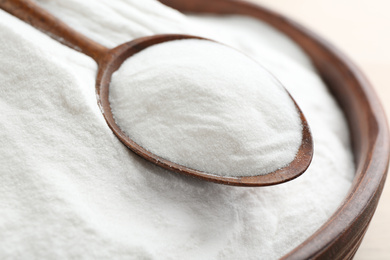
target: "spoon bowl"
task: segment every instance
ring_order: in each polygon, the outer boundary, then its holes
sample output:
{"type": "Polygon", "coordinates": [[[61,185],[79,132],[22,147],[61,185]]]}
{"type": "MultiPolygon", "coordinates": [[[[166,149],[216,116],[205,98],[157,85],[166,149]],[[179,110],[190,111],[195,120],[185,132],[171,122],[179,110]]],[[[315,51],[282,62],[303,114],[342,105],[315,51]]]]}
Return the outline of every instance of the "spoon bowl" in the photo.
{"type": "Polygon", "coordinates": [[[152,153],[129,138],[117,124],[112,113],[109,101],[109,91],[112,74],[120,67],[123,62],[135,54],[153,45],[170,41],[186,39],[196,39],[209,40],[204,38],[190,35],[167,34],[165,35],[157,35],[139,38],[121,45],[109,51],[109,55],[103,63],[99,66],[99,70],[97,78],[96,88],[99,106],[109,126],[122,143],[138,155],[153,163],[171,171],[218,183],[239,186],[267,186],[282,183],[293,179],[303,174],[311,162],[313,151],[312,139],[308,124],[302,112],[294,100],[294,102],[299,113],[302,124],[302,143],[294,160],[288,165],[271,173],[263,175],[236,177],[215,175],[194,169],[172,162],[152,153]]]}
{"type": "Polygon", "coordinates": [[[292,97],[290,96],[296,107],[302,123],[302,142],[296,155],[294,160],[288,165],[273,172],[263,175],[237,177],[216,175],[190,168],[170,161],[150,152],[146,149],[135,142],[125,134],[117,124],[112,113],[109,100],[109,91],[112,74],[121,67],[121,64],[135,54],[151,46],[165,42],[184,39],[196,39],[209,40],[204,38],[190,35],[172,34],[157,35],[146,37],[138,38],[134,40],[120,45],[112,49],[107,48],[89,39],[83,35],[75,31],[59,20],[29,0],[0,0],[0,8],[1,8],[22,20],[43,31],[53,38],[68,46],[89,56],[97,62],[98,66],[98,72],[96,82],[96,89],[97,101],[101,111],[108,125],[121,142],[136,154],[157,165],[168,170],[209,181],[223,184],[239,186],[266,186],[273,185],[289,181],[299,176],[306,171],[311,162],[313,154],[313,142],[308,124],[301,110],[292,97]]]}

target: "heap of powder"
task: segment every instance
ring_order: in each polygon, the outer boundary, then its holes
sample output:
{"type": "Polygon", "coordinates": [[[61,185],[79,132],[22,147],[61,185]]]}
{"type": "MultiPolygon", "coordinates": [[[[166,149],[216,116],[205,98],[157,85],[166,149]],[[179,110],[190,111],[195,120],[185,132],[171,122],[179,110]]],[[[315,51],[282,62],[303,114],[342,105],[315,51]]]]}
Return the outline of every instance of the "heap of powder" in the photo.
{"type": "Polygon", "coordinates": [[[350,150],[348,129],[341,111],[305,55],[289,38],[263,23],[246,17],[187,17],[155,1],[145,0],[66,0],[40,0],[40,4],[71,25],[97,41],[112,47],[136,37],[159,33],[187,33],[211,38],[237,48],[257,60],[282,82],[300,106],[308,120],[312,131],[315,147],[313,162],[305,174],[293,181],[273,187],[255,188],[230,187],[201,181],[171,173],[154,166],[130,152],[119,142],[107,125],[97,105],[95,94],[96,65],[93,60],[56,42],[37,30],[0,10],[0,160],[0,259],[275,259],[280,258],[313,234],[334,212],[347,193],[354,175],[354,166],[350,150]]]}
{"type": "Polygon", "coordinates": [[[270,173],[289,164],[294,159],[301,143],[302,129],[299,115],[294,103],[280,83],[256,62],[245,55],[227,46],[206,40],[188,39],[167,42],[150,47],[129,58],[113,75],[110,87],[110,105],[117,124],[133,140],[153,153],[176,163],[212,174],[234,176],[250,176],[270,173]]]}

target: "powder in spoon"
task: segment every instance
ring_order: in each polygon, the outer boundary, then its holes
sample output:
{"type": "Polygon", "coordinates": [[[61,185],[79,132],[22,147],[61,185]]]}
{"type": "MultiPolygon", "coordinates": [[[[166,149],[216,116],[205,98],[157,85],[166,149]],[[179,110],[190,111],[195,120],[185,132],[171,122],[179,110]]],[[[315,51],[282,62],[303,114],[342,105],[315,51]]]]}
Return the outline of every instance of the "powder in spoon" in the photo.
{"type": "Polygon", "coordinates": [[[250,176],[269,173],[287,165],[294,159],[301,143],[302,129],[300,118],[294,103],[285,89],[275,78],[255,61],[240,52],[219,43],[197,39],[186,39],[166,42],[148,48],[129,58],[113,76],[110,88],[110,103],[116,122],[129,137],[148,150],[166,159],[191,168],[218,175],[241,176],[250,176]]]}

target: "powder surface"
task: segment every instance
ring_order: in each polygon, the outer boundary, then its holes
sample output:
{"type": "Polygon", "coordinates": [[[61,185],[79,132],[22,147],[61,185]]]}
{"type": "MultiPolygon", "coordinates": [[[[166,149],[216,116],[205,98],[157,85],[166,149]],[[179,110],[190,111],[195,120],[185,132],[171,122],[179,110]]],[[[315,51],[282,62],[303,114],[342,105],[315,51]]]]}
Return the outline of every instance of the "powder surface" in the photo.
{"type": "Polygon", "coordinates": [[[294,159],[302,140],[302,128],[298,112],[291,98],[279,82],[255,61],[230,47],[210,41],[193,39],[166,42],[150,47],[127,60],[112,77],[110,88],[110,104],[116,122],[129,137],[148,150],[170,161],[212,174],[234,176],[249,176],[267,174],[287,165],[294,159]]]}
{"type": "Polygon", "coordinates": [[[0,10],[0,242],[0,259],[256,259],[277,259],[293,249],[317,230],[334,212],[349,189],[354,173],[348,130],[343,115],[304,53],[286,37],[263,23],[244,17],[187,17],[154,1],[146,0],[66,0],[42,0],[38,2],[59,17],[92,38],[111,47],[140,36],[169,32],[194,34],[214,39],[239,49],[258,61],[281,81],[301,107],[311,127],[315,146],[313,161],[307,172],[295,180],[285,184],[266,188],[241,188],[208,183],[170,173],[152,165],[137,157],[120,143],[108,127],[96,104],[95,91],[96,64],[89,58],[58,43],[31,27],[0,10]]]}

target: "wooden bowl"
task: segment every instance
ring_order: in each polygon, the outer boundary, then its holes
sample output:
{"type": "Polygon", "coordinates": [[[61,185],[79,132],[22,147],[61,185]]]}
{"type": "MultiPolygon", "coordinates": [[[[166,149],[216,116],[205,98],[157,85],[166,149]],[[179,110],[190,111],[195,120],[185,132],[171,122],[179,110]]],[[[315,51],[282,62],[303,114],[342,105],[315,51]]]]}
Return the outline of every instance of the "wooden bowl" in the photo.
{"type": "Polygon", "coordinates": [[[262,20],[286,34],[302,47],[311,58],[321,76],[345,113],[350,129],[356,166],[354,181],[345,199],[337,210],[320,229],[299,246],[283,257],[283,259],[351,259],[357,250],[365,233],[376,208],[386,177],[389,159],[389,134],[385,114],[373,89],[363,74],[341,53],[318,36],[291,20],[283,16],[258,5],[238,0],[159,0],[163,3],[182,12],[216,14],[223,15],[228,14],[245,15],[262,20]]]}

